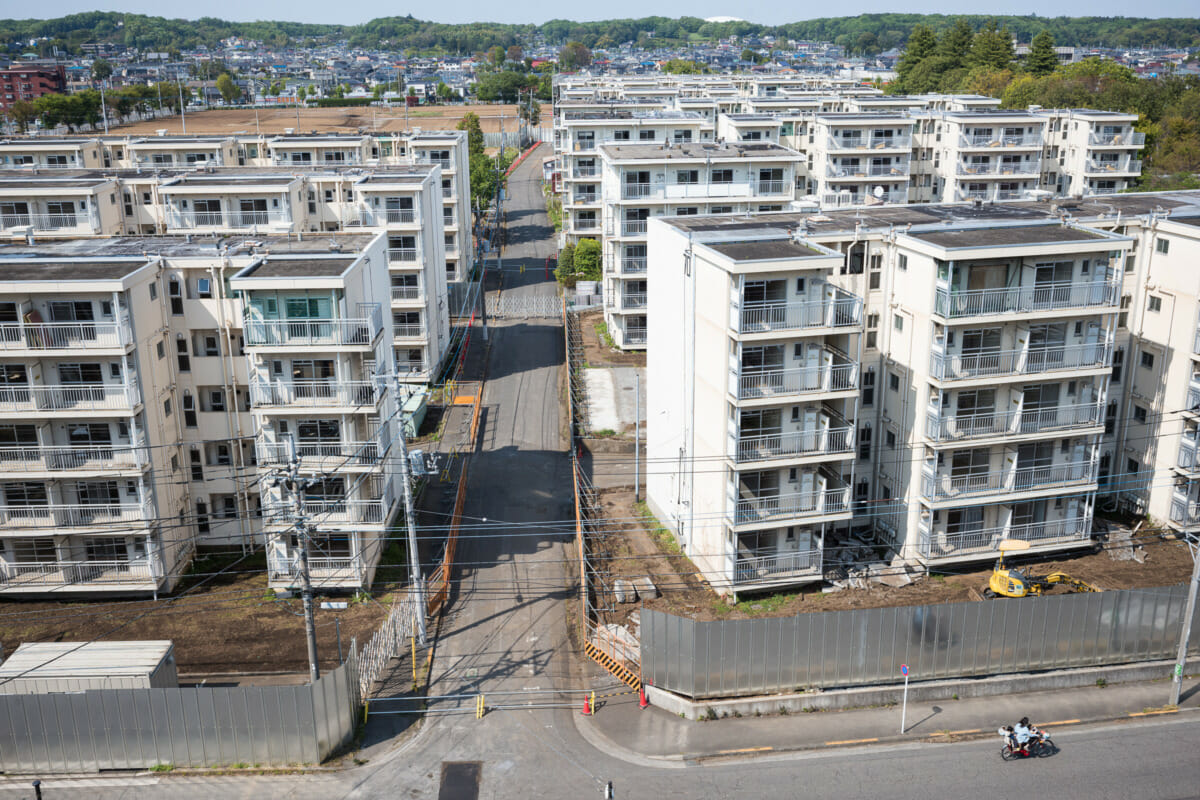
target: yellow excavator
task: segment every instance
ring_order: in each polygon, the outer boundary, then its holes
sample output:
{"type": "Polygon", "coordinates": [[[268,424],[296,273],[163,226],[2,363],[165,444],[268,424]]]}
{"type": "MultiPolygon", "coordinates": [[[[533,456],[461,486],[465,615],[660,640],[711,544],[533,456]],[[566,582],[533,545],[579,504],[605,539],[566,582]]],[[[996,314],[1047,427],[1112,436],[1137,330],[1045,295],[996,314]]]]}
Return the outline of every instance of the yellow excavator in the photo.
{"type": "Polygon", "coordinates": [[[1027,550],[1030,544],[1024,540],[1006,539],[999,543],[1000,557],[995,566],[984,595],[989,598],[999,596],[1013,598],[1042,595],[1052,587],[1058,585],[1065,586],[1069,591],[1083,593],[1101,591],[1097,587],[1061,572],[1054,572],[1042,577],[1030,576],[1020,569],[1005,566],[1004,558],[1006,553],[1027,550]]]}

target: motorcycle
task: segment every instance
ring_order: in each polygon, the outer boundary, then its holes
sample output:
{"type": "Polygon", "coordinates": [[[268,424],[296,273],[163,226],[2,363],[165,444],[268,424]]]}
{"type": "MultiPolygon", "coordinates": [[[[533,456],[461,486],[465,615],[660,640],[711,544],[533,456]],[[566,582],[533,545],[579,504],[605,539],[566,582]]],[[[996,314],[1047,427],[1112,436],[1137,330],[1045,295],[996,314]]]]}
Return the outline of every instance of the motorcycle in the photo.
{"type": "Polygon", "coordinates": [[[1002,747],[1001,756],[1002,760],[1007,761],[1035,757],[1039,758],[1048,757],[1056,754],[1059,750],[1052,740],[1050,733],[1036,729],[1031,730],[1032,736],[1023,746],[1014,746],[1007,743],[1002,747]]]}

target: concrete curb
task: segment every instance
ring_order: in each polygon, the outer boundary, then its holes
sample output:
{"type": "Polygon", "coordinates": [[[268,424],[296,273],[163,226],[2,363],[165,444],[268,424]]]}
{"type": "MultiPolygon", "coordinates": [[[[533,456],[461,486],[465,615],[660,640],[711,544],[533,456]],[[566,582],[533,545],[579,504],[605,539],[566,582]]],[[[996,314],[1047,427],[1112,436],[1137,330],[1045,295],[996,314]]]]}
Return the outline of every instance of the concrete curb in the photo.
{"type": "MultiPolygon", "coordinates": [[[[1169,679],[1175,665],[1173,661],[1155,661],[1136,664],[1083,668],[943,681],[914,682],[909,685],[909,702],[918,702],[989,696],[1169,679]]],[[[775,714],[782,708],[789,712],[828,711],[896,705],[902,700],[903,685],[894,685],[739,698],[695,701],[647,684],[647,698],[651,704],[673,714],[693,721],[708,716],[710,710],[719,717],[736,715],[775,714]]],[[[1186,668],[1193,674],[1200,670],[1200,659],[1191,659],[1186,668]]]]}

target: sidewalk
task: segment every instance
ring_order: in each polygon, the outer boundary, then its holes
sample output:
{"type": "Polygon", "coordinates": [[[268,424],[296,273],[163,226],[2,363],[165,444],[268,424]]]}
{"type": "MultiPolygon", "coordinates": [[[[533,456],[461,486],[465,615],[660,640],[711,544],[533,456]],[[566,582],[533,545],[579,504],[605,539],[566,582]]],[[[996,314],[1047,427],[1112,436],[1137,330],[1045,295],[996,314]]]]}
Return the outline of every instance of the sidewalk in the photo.
{"type": "MultiPolygon", "coordinates": [[[[1169,680],[1108,686],[908,704],[905,733],[900,733],[901,707],[718,719],[705,722],[687,721],[655,707],[640,710],[636,694],[608,698],[592,717],[576,719],[581,734],[593,742],[653,759],[677,761],[834,747],[996,735],[996,730],[1025,716],[1057,736],[1073,725],[1127,718],[1142,719],[1148,710],[1161,708],[1170,696],[1169,680]]],[[[1179,714],[1200,711],[1200,676],[1185,678],[1179,714]]]]}

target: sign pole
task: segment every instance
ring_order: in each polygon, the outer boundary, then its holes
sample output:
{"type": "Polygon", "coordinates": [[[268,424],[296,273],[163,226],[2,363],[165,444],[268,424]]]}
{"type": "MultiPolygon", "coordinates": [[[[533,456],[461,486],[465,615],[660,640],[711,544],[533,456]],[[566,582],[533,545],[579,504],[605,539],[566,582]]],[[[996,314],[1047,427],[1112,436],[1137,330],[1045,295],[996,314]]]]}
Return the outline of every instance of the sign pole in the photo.
{"type": "Polygon", "coordinates": [[[905,733],[906,725],[906,715],[907,697],[909,678],[909,670],[906,664],[901,664],[901,671],[904,676],[904,684],[902,708],[901,734],[905,733]]]}

